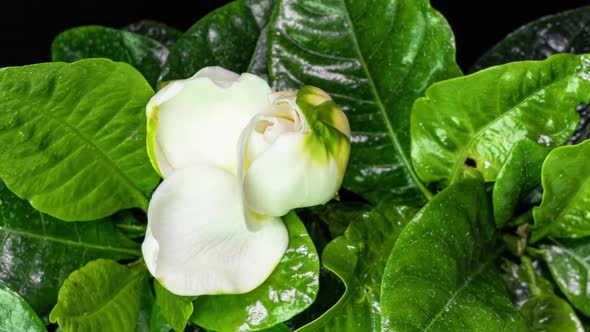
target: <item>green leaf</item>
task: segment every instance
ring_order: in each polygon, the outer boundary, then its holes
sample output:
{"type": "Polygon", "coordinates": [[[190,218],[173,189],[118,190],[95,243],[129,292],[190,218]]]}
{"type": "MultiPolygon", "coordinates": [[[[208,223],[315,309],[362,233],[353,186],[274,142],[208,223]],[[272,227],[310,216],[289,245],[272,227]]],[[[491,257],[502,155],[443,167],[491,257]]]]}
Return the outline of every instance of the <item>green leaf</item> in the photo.
{"type": "Polygon", "coordinates": [[[193,25],[177,42],[172,49],[164,67],[160,81],[167,81],[191,77],[200,69],[207,66],[220,66],[238,73],[247,72],[265,72],[266,62],[266,32],[265,27],[268,21],[273,4],[273,0],[238,0],[213,11],[193,25]]]}
{"type": "Polygon", "coordinates": [[[585,315],[590,317],[590,238],[582,238],[584,239],[566,240],[549,239],[548,243],[542,244],[539,247],[540,253],[548,266],[552,276],[562,292],[573,306],[585,315]]]}
{"type": "Polygon", "coordinates": [[[130,269],[111,260],[100,259],[91,262],[68,276],[59,292],[57,304],[50,314],[50,321],[53,323],[57,322],[64,332],[85,331],[118,331],[122,332],[135,331],[138,316],[140,309],[142,287],[145,281],[146,274],[144,268],[140,266],[130,269]]]}
{"type": "Polygon", "coordinates": [[[521,309],[522,314],[528,322],[532,332],[550,331],[563,332],[585,332],[580,321],[571,307],[566,301],[554,295],[541,294],[532,298],[525,302],[521,309]]]}
{"type": "Polygon", "coordinates": [[[152,315],[153,307],[155,303],[154,299],[154,295],[152,291],[149,278],[145,278],[141,285],[140,306],[139,313],[135,332],[145,332],[150,331],[152,319],[152,315]]]}
{"type": "Polygon", "coordinates": [[[170,332],[171,328],[163,314],[161,309],[159,305],[155,301],[152,308],[149,332],[170,332]]]}
{"type": "Polygon", "coordinates": [[[387,212],[377,208],[361,214],[351,210],[349,217],[354,218],[343,236],[337,238],[328,244],[322,255],[322,264],[341,278],[347,287],[345,293],[333,307],[316,320],[296,331],[323,331],[327,332],[336,331],[344,332],[367,331],[381,331],[380,301],[381,285],[381,280],[388,256],[399,234],[405,225],[415,213],[416,209],[388,204],[390,207],[387,212]]]}
{"type": "Polygon", "coordinates": [[[564,146],[550,152],[542,168],[543,198],[541,205],[533,209],[533,214],[535,225],[530,241],[535,242],[544,237],[548,236],[578,238],[590,236],[590,169],[587,164],[590,159],[590,141],[573,146],[564,146]]]}
{"type": "Polygon", "coordinates": [[[100,26],[83,26],[67,30],[59,34],[52,43],[52,60],[56,62],[74,62],[82,59],[93,58],[107,58],[112,60],[125,62],[131,65],[141,72],[149,83],[154,87],[169,52],[167,47],[152,39],[131,32],[100,26]]]}
{"type": "Polygon", "coordinates": [[[142,20],[128,25],[123,28],[125,30],[136,34],[141,35],[156,41],[162,44],[168,48],[172,48],[176,41],[181,37],[182,33],[181,31],[175,28],[169,26],[160,22],[155,21],[151,20],[142,20]]]}
{"type": "Polygon", "coordinates": [[[191,319],[195,323],[207,329],[218,331],[257,330],[271,327],[276,324],[287,320],[302,311],[314,302],[318,289],[319,258],[313,244],[302,223],[293,211],[283,218],[289,232],[289,245],[284,256],[268,279],[261,285],[252,291],[245,294],[202,296],[194,301],[195,311],[191,319]]]}
{"type": "Polygon", "coordinates": [[[0,331],[10,332],[15,331],[40,332],[47,331],[43,323],[26,301],[17,294],[0,282],[0,331]]]}
{"type": "Polygon", "coordinates": [[[149,196],[160,179],[151,167],[145,147],[146,133],[145,106],[154,93],[142,76],[129,65],[102,59],[88,59],[69,64],[63,63],[46,63],[21,67],[9,67],[0,70],[0,177],[10,189],[20,197],[29,200],[36,209],[65,221],[80,221],[93,220],[108,216],[119,210],[132,207],[147,208],[149,196]]]}
{"type": "Polygon", "coordinates": [[[513,146],[526,138],[549,147],[555,147],[567,142],[577,125],[579,116],[575,109],[578,104],[590,98],[590,56],[577,56],[564,54],[554,56],[544,61],[512,63],[487,69],[471,75],[434,84],[426,92],[426,96],[415,101],[412,114],[412,159],[420,178],[427,182],[442,182],[448,184],[462,178],[465,172],[475,169],[481,173],[486,181],[494,181],[513,146]]]}
{"type": "Polygon", "coordinates": [[[506,223],[514,216],[518,206],[530,193],[541,184],[541,169],[545,158],[549,152],[549,149],[532,141],[527,139],[517,143],[509,153],[504,164],[498,174],[493,190],[493,207],[496,226],[501,227],[506,223]]]}
{"type": "Polygon", "coordinates": [[[435,196],[414,218],[404,229],[395,244],[387,263],[382,283],[382,322],[384,330],[411,331],[528,331],[526,324],[511,303],[508,297],[502,280],[495,266],[500,249],[496,244],[495,229],[490,202],[480,181],[470,180],[452,185],[435,196]]]}
{"type": "Polygon", "coordinates": [[[522,306],[520,310],[526,320],[533,331],[583,332],[584,330],[580,321],[571,307],[568,303],[554,294],[551,284],[546,280],[536,274],[531,261],[529,257],[523,256],[521,259],[521,265],[519,271],[519,275],[522,280],[528,284],[532,291],[533,296],[528,299],[522,306]]]}
{"type": "Polygon", "coordinates": [[[433,82],[460,75],[460,71],[454,61],[455,53],[453,33],[445,20],[426,0],[381,0],[375,1],[353,0],[311,1],[299,0],[279,0],[270,24],[269,41],[271,52],[270,74],[275,88],[279,90],[298,88],[305,84],[317,86],[329,93],[346,113],[350,123],[352,151],[343,186],[375,203],[387,196],[406,200],[422,202],[431,195],[418,179],[410,162],[410,126],[409,119],[412,103],[433,82]]]}
{"type": "Polygon", "coordinates": [[[529,60],[541,60],[558,53],[568,53],[579,54],[590,53],[590,6],[578,8],[553,15],[546,16],[525,25],[511,33],[480,58],[474,66],[475,70],[510,62],[529,60]]]}
{"type": "Polygon", "coordinates": [[[130,259],[141,255],[138,245],[124,236],[114,225],[114,221],[118,219],[118,215],[97,221],[77,223],[67,223],[38,212],[27,202],[18,198],[0,182],[0,281],[22,295],[40,315],[47,314],[56,303],[59,288],[68,275],[88,262],[97,258],[130,259]]]}
{"type": "Polygon", "coordinates": [[[160,284],[156,279],[154,282],[154,287],[156,295],[156,302],[160,309],[161,313],[172,328],[176,331],[184,331],[186,324],[193,312],[193,303],[194,297],[180,296],[170,292],[162,286],[160,284]]]}

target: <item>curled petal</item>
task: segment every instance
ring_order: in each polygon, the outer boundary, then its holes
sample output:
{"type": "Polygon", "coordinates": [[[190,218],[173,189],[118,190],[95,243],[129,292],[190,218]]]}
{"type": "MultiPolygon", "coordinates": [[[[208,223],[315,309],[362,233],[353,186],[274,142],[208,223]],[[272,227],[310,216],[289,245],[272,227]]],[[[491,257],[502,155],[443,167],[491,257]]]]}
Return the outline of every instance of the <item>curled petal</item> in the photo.
{"type": "Polygon", "coordinates": [[[246,226],[243,214],[236,176],[218,167],[200,164],[176,171],[166,178],[153,195],[148,212],[148,228],[142,248],[143,255],[150,273],[167,289],[178,295],[195,296],[209,294],[244,293],[255,288],[267,279],[281,259],[288,245],[288,232],[281,219],[273,217],[265,217],[263,224],[255,231],[250,231],[246,226]]]}
{"type": "Polygon", "coordinates": [[[249,228],[256,229],[260,224],[259,216],[282,216],[292,209],[311,206],[325,203],[334,197],[341,185],[350,153],[350,129],[346,117],[326,93],[314,87],[304,87],[298,92],[283,92],[275,93],[271,112],[256,116],[246,128],[241,137],[240,163],[238,177],[242,179],[241,188],[246,218],[249,228]]]}
{"type": "Polygon", "coordinates": [[[148,132],[148,153],[153,165],[163,178],[176,170],[200,162],[206,163],[221,167],[235,174],[238,163],[235,151],[238,144],[240,134],[252,117],[259,113],[270,111],[269,95],[271,91],[269,86],[263,79],[251,74],[238,75],[220,67],[206,67],[190,78],[171,82],[158,92],[150,101],[147,106],[148,132]]]}

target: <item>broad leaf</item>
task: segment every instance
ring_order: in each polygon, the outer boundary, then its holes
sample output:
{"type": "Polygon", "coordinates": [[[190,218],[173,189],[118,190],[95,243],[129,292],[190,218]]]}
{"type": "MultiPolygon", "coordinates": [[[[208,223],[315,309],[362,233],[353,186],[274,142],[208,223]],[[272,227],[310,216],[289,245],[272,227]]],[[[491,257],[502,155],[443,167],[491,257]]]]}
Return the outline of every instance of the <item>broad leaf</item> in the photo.
{"type": "Polygon", "coordinates": [[[558,53],[568,53],[579,54],[590,53],[590,7],[582,7],[575,9],[544,17],[527,24],[512,32],[479,59],[473,68],[476,70],[510,62],[529,60],[541,60],[558,53]]]}
{"type": "Polygon", "coordinates": [[[411,331],[528,331],[526,324],[508,298],[503,282],[495,266],[500,251],[496,245],[495,229],[490,202],[480,181],[471,180],[452,185],[435,196],[414,218],[403,230],[395,244],[387,263],[382,283],[382,322],[384,330],[411,331]]]}
{"type": "Polygon", "coordinates": [[[141,265],[131,269],[110,260],[99,259],[91,262],[71,274],[65,281],[59,292],[57,304],[50,314],[50,320],[53,324],[57,322],[64,332],[85,331],[134,331],[136,326],[141,302],[141,294],[146,275],[145,270],[141,265]]]}
{"type": "Polygon", "coordinates": [[[138,245],[124,236],[113,224],[120,217],[118,215],[97,221],[78,223],[67,223],[38,212],[31,207],[29,203],[18,198],[0,182],[0,281],[23,296],[40,315],[47,314],[56,303],[59,288],[68,275],[88,262],[97,258],[130,259],[141,255],[138,245]]]}
{"type": "Polygon", "coordinates": [[[147,208],[149,196],[160,179],[152,169],[145,148],[145,106],[154,92],[142,76],[129,65],[102,59],[89,59],[70,64],[62,63],[48,63],[19,67],[8,67],[0,70],[0,177],[12,191],[22,198],[29,200],[36,209],[61,219],[69,221],[95,220],[110,215],[119,210],[132,207],[147,208]]]}
{"type": "Polygon", "coordinates": [[[29,304],[16,293],[0,282],[0,331],[10,332],[11,331],[17,331],[38,332],[47,331],[43,323],[36,314],[29,304]]]}
{"type": "Polygon", "coordinates": [[[73,62],[89,58],[107,58],[114,61],[120,61],[128,63],[140,71],[151,85],[155,85],[169,52],[167,47],[153,39],[127,31],[100,26],[83,26],[67,30],[59,34],[52,43],[52,61],[73,62]]]}
{"type": "Polygon", "coordinates": [[[176,295],[170,292],[162,286],[160,284],[156,279],[154,282],[154,287],[156,295],[156,302],[158,305],[161,313],[170,326],[176,331],[184,331],[186,325],[193,312],[193,303],[194,297],[189,297],[176,295]]]}
{"type": "Polygon", "coordinates": [[[130,32],[147,37],[160,43],[169,48],[173,47],[176,41],[181,37],[182,33],[181,31],[175,28],[169,26],[163,23],[151,20],[143,20],[127,25],[123,29],[130,32]]]}
{"type": "Polygon", "coordinates": [[[561,240],[551,239],[546,243],[539,246],[540,253],[548,266],[552,276],[562,292],[573,306],[585,315],[590,317],[590,238],[573,240],[561,240]]]}
{"type": "Polygon", "coordinates": [[[292,212],[283,218],[289,231],[289,245],[284,256],[268,279],[261,285],[252,291],[245,294],[201,296],[194,303],[195,311],[191,320],[198,325],[216,331],[258,330],[271,327],[278,323],[286,321],[309,306],[314,302],[318,289],[319,259],[314,246],[302,223],[293,211],[292,212]]]}
{"type": "Polygon", "coordinates": [[[272,54],[270,72],[274,87],[280,90],[298,88],[305,84],[318,86],[328,92],[345,111],[351,126],[352,153],[344,181],[345,188],[376,202],[387,196],[421,202],[431,195],[418,179],[410,162],[410,128],[409,119],[412,103],[433,82],[461,74],[454,60],[455,52],[452,31],[443,17],[430,7],[428,0],[380,0],[376,1],[352,0],[313,1],[307,0],[282,0],[277,2],[275,13],[269,27],[269,44],[272,54]]]}
{"type": "Polygon", "coordinates": [[[440,182],[448,184],[462,178],[464,172],[476,169],[483,175],[486,181],[494,181],[514,145],[527,138],[547,147],[555,147],[567,142],[577,125],[580,116],[574,109],[579,103],[590,99],[590,56],[554,55],[545,61],[513,63],[491,68],[468,76],[434,84],[426,91],[426,97],[418,99],[412,109],[412,158],[417,172],[425,182],[440,182]]]}
{"type": "Polygon", "coordinates": [[[495,221],[497,226],[501,227],[514,216],[518,206],[530,193],[541,184],[541,169],[543,162],[549,151],[549,149],[527,139],[517,143],[509,153],[505,162],[498,174],[493,190],[493,205],[495,221]]]}
{"type": "Polygon", "coordinates": [[[154,295],[151,286],[149,278],[144,278],[140,287],[141,291],[140,300],[140,307],[135,332],[145,332],[150,331],[152,316],[153,307],[155,303],[154,299],[154,295]]]}
{"type": "MultiPolygon", "coordinates": [[[[407,222],[416,213],[413,208],[392,206],[386,211],[376,208],[369,212],[361,213],[352,210],[348,216],[353,219],[351,224],[343,235],[330,242],[323,252],[322,257],[323,264],[341,278],[347,287],[345,293],[333,307],[316,320],[297,331],[323,331],[327,332],[336,331],[346,332],[365,331],[381,331],[380,306],[381,280],[387,259],[397,237],[407,222]]],[[[346,218],[346,214],[340,216],[346,218]]]]}
{"type": "Polygon", "coordinates": [[[167,81],[191,77],[200,69],[207,66],[220,66],[238,73],[247,72],[265,72],[266,56],[266,32],[265,27],[269,19],[273,4],[273,0],[238,0],[213,11],[193,25],[177,42],[172,49],[164,68],[160,81],[167,81]]]}
{"type": "Polygon", "coordinates": [[[554,294],[552,286],[547,280],[537,275],[530,259],[524,255],[521,259],[521,265],[519,271],[519,275],[520,279],[527,283],[533,295],[524,303],[520,309],[521,312],[531,328],[531,331],[540,331],[583,332],[584,330],[580,321],[571,307],[567,302],[554,294]]]}
{"type": "Polygon", "coordinates": [[[577,145],[561,147],[551,151],[542,167],[543,199],[541,205],[533,210],[535,225],[530,241],[535,242],[546,236],[577,238],[585,237],[590,235],[590,169],[588,165],[590,158],[590,140],[577,145]]]}

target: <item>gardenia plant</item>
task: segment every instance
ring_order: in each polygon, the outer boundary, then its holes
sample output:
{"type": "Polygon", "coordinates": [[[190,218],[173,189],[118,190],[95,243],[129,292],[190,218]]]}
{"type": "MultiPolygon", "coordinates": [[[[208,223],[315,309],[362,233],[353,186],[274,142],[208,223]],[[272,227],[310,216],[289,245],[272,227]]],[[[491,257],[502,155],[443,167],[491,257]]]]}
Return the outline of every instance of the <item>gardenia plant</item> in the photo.
{"type": "Polygon", "coordinates": [[[0,331],[271,331],[327,332],[390,331],[585,331],[590,317],[590,141],[590,33],[590,8],[586,7],[542,18],[515,31],[464,72],[456,64],[453,32],[443,16],[425,0],[330,1],[310,0],[237,0],[206,15],[185,33],[153,21],[142,21],[120,29],[89,25],[64,31],[52,42],[52,62],[0,69],[0,331]]]}

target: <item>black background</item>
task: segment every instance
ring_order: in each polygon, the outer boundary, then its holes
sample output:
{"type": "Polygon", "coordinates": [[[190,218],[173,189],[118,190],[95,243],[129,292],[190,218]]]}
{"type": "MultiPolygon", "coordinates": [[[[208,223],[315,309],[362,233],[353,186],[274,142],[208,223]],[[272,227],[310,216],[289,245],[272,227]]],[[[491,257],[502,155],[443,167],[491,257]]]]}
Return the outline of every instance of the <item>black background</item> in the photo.
{"type": "MultiPolygon", "coordinates": [[[[151,19],[163,22],[184,31],[200,18],[213,9],[229,2],[222,0],[161,0],[156,2],[112,0],[92,1],[83,1],[72,3],[53,1],[0,0],[0,67],[50,61],[50,45],[53,37],[65,29],[81,25],[95,24],[118,27],[143,19],[151,19]]],[[[585,5],[590,5],[590,0],[516,0],[506,1],[464,0],[431,0],[433,6],[444,14],[455,32],[459,64],[466,69],[481,55],[507,34],[523,24],[542,16],[585,5]]]]}

